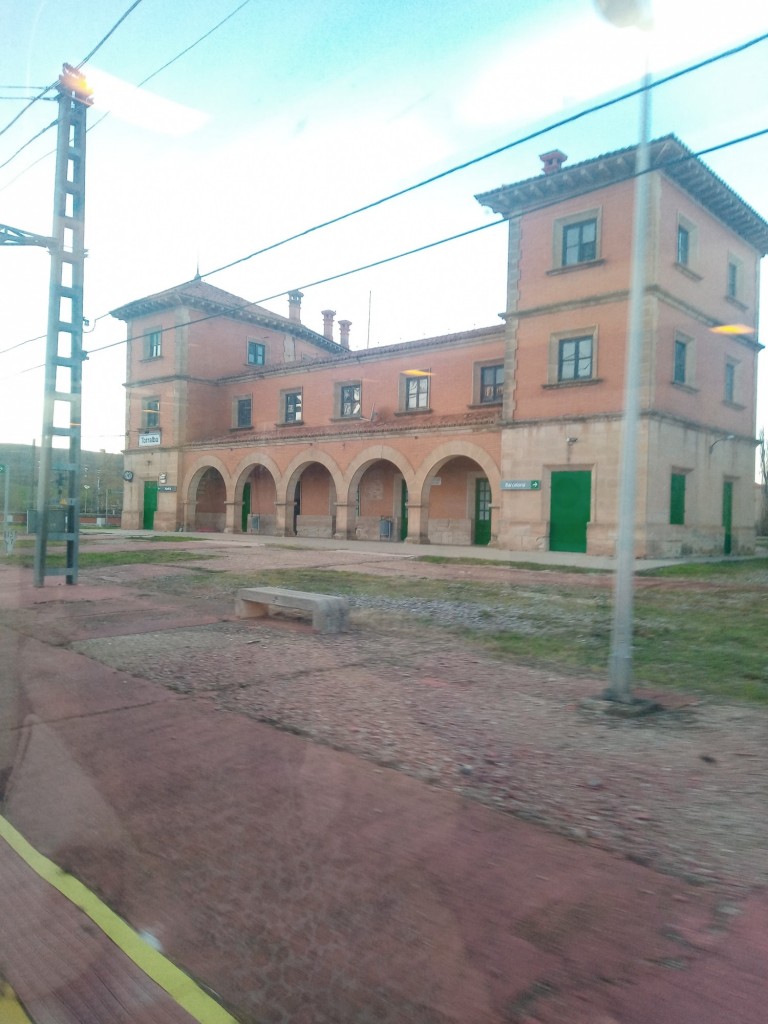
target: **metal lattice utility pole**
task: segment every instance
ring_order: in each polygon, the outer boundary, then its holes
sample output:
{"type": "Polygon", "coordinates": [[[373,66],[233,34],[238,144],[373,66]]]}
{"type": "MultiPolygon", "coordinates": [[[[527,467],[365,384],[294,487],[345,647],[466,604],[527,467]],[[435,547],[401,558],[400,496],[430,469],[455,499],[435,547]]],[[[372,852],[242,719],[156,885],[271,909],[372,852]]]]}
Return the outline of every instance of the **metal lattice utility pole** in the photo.
{"type": "Polygon", "coordinates": [[[65,64],[58,83],[59,107],[50,280],[43,422],[38,481],[34,584],[42,587],[46,575],[65,575],[67,584],[77,584],[79,543],[81,422],[83,300],[86,112],[93,99],[84,77],[75,68],[65,64]],[[65,481],[60,500],[64,513],[64,530],[50,530],[51,486],[54,472],[65,481]],[[63,568],[46,566],[48,540],[66,540],[66,562],[63,568]],[[64,439],[62,447],[54,446],[54,439],[64,439]]]}

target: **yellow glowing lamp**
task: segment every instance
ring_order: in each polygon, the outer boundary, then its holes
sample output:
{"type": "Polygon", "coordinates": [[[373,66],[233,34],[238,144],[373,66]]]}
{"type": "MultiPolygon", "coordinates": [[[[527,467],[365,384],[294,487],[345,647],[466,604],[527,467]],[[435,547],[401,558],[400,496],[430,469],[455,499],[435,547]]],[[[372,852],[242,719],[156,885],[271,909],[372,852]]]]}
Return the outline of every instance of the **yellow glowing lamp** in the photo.
{"type": "Polygon", "coordinates": [[[729,335],[734,335],[751,334],[755,333],[755,328],[744,324],[726,324],[710,328],[711,333],[715,333],[729,335]]]}

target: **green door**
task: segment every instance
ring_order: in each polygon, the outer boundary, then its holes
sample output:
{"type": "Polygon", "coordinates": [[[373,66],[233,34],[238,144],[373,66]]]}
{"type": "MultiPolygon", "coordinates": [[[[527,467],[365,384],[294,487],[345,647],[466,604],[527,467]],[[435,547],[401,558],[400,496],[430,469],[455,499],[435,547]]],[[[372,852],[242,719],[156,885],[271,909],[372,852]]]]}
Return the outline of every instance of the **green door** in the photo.
{"type": "Polygon", "coordinates": [[[723,485],[722,516],[722,525],[724,529],[724,554],[728,555],[732,553],[732,516],[733,494],[733,481],[725,481],[723,485]]]}
{"type": "Polygon", "coordinates": [[[241,519],[241,532],[246,533],[248,532],[248,519],[251,509],[251,487],[250,483],[245,483],[243,489],[241,519]]]}
{"type": "Polygon", "coordinates": [[[293,506],[293,521],[292,526],[294,535],[297,535],[298,527],[298,519],[301,514],[301,481],[298,480],[295,487],[293,506]]]}
{"type": "Polygon", "coordinates": [[[154,515],[157,509],[158,501],[158,484],[154,481],[144,481],[143,504],[143,518],[142,523],[143,529],[152,530],[154,526],[154,515]]]}
{"type": "Polygon", "coordinates": [[[401,541],[405,541],[408,533],[408,493],[407,486],[404,479],[401,484],[400,530],[399,537],[401,541]]]}
{"type": "Polygon", "coordinates": [[[491,538],[491,490],[489,482],[486,478],[480,478],[476,480],[475,495],[475,511],[473,544],[478,545],[488,545],[491,538]]]}
{"type": "Polygon", "coordinates": [[[591,471],[556,471],[551,473],[550,537],[549,548],[555,551],[587,552],[587,525],[590,519],[591,493],[591,471]]]}

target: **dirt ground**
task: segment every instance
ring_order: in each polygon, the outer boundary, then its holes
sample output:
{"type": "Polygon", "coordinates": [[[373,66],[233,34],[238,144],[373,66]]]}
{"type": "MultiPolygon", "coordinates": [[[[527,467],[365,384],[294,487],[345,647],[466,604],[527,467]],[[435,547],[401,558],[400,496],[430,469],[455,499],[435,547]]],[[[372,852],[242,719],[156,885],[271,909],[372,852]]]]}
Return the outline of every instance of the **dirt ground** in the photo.
{"type": "MultiPolygon", "coordinates": [[[[23,669],[26,765],[9,787],[8,814],[135,924],[157,935],[179,961],[223,996],[244,1021],[339,1022],[618,1022],[759,1021],[757,1005],[768,992],[765,973],[747,951],[768,946],[768,934],[756,921],[768,870],[768,714],[760,708],[656,692],[665,710],[648,718],[618,719],[582,704],[603,688],[599,679],[534,670],[470,649],[448,632],[365,609],[353,614],[349,632],[323,637],[297,621],[238,621],[216,587],[184,588],[185,573],[209,570],[312,566],[441,579],[498,579],[498,567],[430,565],[386,554],[237,545],[205,541],[213,560],[182,565],[118,566],[82,572],[83,587],[32,592],[24,570],[0,570],[0,621],[23,669]],[[63,822],[55,797],[72,761],[94,790],[63,822]],[[739,979],[744,1004],[717,1003],[729,972],[739,979]],[[240,863],[244,849],[259,857],[263,873],[240,863]],[[241,892],[257,885],[261,912],[241,892]]],[[[522,583],[532,572],[504,568],[522,583]]],[[[552,584],[581,577],[549,573],[552,584]]]]}

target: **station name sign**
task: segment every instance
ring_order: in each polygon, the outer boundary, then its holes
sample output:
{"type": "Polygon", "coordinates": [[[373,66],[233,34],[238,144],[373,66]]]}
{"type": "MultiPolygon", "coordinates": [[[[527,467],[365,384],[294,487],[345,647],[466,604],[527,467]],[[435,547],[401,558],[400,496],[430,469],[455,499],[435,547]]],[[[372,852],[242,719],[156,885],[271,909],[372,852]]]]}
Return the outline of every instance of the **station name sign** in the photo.
{"type": "Polygon", "coordinates": [[[158,446],[161,444],[161,436],[160,432],[149,432],[147,433],[139,434],[138,439],[139,447],[158,446]]]}
{"type": "Polygon", "coordinates": [[[505,491],[524,491],[541,490],[541,480],[501,480],[501,489],[505,491]]]}

